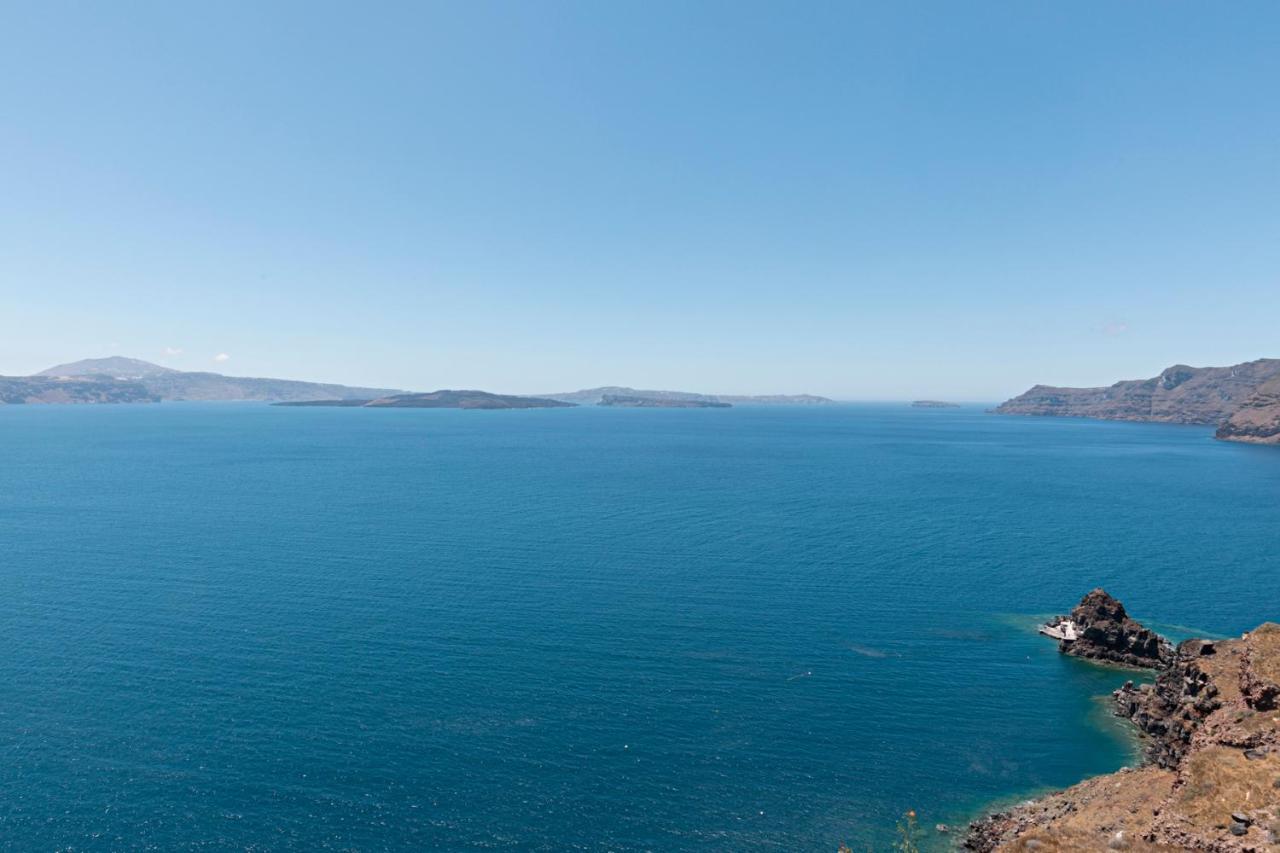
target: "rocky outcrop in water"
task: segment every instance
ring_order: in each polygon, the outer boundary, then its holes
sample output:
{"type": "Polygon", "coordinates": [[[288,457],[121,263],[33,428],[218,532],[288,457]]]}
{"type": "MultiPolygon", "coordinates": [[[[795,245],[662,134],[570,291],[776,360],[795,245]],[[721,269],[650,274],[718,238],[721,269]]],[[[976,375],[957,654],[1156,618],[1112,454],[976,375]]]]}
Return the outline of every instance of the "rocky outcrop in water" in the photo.
{"type": "Polygon", "coordinates": [[[1115,693],[1117,713],[1132,720],[1147,740],[1147,764],[1088,780],[1073,787],[990,816],[971,825],[964,849],[979,851],[1032,851],[1190,850],[1232,853],[1280,849],[1280,678],[1280,625],[1267,623],[1239,639],[1222,641],[1189,640],[1181,644],[1160,670],[1154,683],[1135,686],[1131,681],[1115,693]]]}
{"type": "Polygon", "coordinates": [[[1166,665],[1173,655],[1173,648],[1167,641],[1129,616],[1122,603],[1100,588],[1089,592],[1068,616],[1058,618],[1055,623],[1070,623],[1074,629],[1075,639],[1060,640],[1059,651],[1077,657],[1141,668],[1156,668],[1166,665]]]}

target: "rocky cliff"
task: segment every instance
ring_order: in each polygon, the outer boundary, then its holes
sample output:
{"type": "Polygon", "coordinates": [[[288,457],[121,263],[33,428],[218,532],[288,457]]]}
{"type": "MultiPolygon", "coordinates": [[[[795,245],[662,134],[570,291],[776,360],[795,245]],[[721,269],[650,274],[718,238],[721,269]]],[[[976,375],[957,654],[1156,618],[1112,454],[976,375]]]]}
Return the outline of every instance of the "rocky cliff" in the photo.
{"type": "Polygon", "coordinates": [[[1260,386],[1219,428],[1216,435],[1221,439],[1263,444],[1280,444],[1280,379],[1274,379],[1260,386]]]}
{"type": "Polygon", "coordinates": [[[1161,667],[1154,683],[1137,686],[1129,683],[1115,693],[1117,713],[1132,720],[1147,739],[1148,764],[1092,779],[1062,791],[973,823],[964,848],[979,851],[1095,851],[1132,850],[1264,851],[1280,849],[1280,716],[1276,715],[1280,688],[1280,626],[1268,622],[1240,639],[1215,642],[1192,640],[1182,643],[1161,667]]]}
{"type": "Polygon", "coordinates": [[[996,413],[1196,424],[1218,424],[1232,415],[1256,394],[1263,384],[1280,377],[1280,359],[1262,359],[1229,367],[1196,368],[1185,365],[1174,365],[1152,379],[1120,381],[1106,388],[1070,388],[1039,385],[997,407],[996,413]]]}

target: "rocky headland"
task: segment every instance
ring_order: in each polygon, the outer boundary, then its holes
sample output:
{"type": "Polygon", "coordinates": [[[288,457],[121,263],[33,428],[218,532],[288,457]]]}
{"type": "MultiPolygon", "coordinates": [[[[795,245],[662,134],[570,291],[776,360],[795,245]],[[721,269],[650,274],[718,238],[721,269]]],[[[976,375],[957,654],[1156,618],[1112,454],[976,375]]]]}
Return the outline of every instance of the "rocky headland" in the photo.
{"type": "Polygon", "coordinates": [[[1194,424],[1221,425],[1217,436],[1222,439],[1263,443],[1280,443],[1280,359],[1261,359],[1233,366],[1199,368],[1176,364],[1152,379],[1120,381],[1108,387],[1076,388],[1039,385],[995,408],[998,414],[1096,418],[1100,419],[1194,424]]]}
{"type": "Polygon", "coordinates": [[[1131,680],[1114,693],[1115,713],[1132,721],[1146,741],[1146,761],[1141,767],[1123,769],[987,817],[972,824],[963,848],[975,851],[1034,851],[1191,850],[1223,853],[1280,850],[1280,626],[1269,622],[1238,639],[1221,641],[1189,640],[1174,648],[1129,617],[1117,600],[1096,589],[1063,621],[1079,619],[1084,627],[1075,641],[1059,643],[1062,652],[1134,666],[1135,660],[1155,669],[1155,682],[1135,685],[1131,680]]]}

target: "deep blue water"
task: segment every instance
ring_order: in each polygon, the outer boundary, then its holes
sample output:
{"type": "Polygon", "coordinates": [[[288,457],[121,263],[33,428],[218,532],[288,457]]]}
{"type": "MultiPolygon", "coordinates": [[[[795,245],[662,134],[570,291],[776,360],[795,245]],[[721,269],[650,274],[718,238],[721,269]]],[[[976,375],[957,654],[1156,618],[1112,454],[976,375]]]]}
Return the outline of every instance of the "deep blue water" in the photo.
{"type": "Polygon", "coordinates": [[[990,800],[1068,784],[1131,760],[1130,745],[1094,701],[1126,677],[1062,657],[1032,632],[1036,615],[1065,610],[1092,586],[1106,585],[1141,619],[1228,635],[1280,614],[1280,450],[1213,442],[1208,428],[994,417],[980,411],[854,406],[815,409],[454,411],[286,409],[249,405],[166,405],[155,407],[0,407],[0,843],[9,850],[190,849],[833,850],[839,841],[883,849],[897,816],[914,807],[925,825],[960,821],[990,800]]]}

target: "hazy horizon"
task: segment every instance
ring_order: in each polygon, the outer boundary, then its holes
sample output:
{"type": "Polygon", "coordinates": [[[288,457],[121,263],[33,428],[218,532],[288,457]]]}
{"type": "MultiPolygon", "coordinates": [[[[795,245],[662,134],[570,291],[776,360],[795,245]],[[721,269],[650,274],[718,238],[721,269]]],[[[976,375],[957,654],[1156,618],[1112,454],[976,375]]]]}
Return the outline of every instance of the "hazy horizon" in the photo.
{"type": "Polygon", "coordinates": [[[1,124],[0,369],[17,376],[75,359],[120,354],[186,370],[416,389],[451,387],[534,394],[613,384],[731,394],[810,393],[848,400],[1004,400],[1037,383],[1092,386],[1154,375],[1171,364],[1226,365],[1280,354],[1274,319],[1280,312],[1280,117],[1267,95],[1280,85],[1279,7],[1249,2],[1225,10],[1179,3],[1035,5],[878,3],[804,7],[710,2],[698,4],[383,4],[372,10],[296,4],[138,5],[121,8],[36,5],[10,8],[0,39],[1,124]]]}
{"type": "MultiPolygon", "coordinates": [[[[531,396],[572,393],[577,391],[603,387],[624,387],[638,390],[691,392],[729,396],[753,396],[813,394],[829,397],[838,402],[861,403],[897,403],[924,400],[944,400],[950,402],[974,404],[991,404],[998,403],[1027,389],[1021,389],[998,398],[967,398],[954,396],[906,395],[875,397],[852,397],[786,388],[769,390],[737,391],[714,388],[648,385],[613,381],[571,387],[545,388],[535,391],[513,391],[499,387],[476,389],[499,393],[513,393],[531,396]]],[[[64,363],[117,357],[136,359],[176,370],[217,373],[231,377],[266,378],[325,383],[336,381],[320,376],[267,376],[263,374],[248,374],[227,368],[227,360],[218,361],[215,357],[212,366],[186,368],[177,366],[173,357],[161,360],[143,359],[121,353],[106,354],[50,364],[26,374],[10,374],[0,371],[0,375],[30,375],[64,363]]],[[[375,388],[394,388],[407,391],[426,392],[448,388],[461,389],[469,386],[458,385],[420,386],[399,386],[373,381],[340,382],[339,384],[375,388]]],[[[1160,373],[1163,367],[1147,376],[1128,376],[1090,386],[1074,387],[1103,387],[1124,379],[1145,379],[1160,373]]],[[[1195,367],[1218,367],[1230,365],[1191,365],[1195,367]]],[[[1056,383],[1032,383],[1052,385],[1056,383]]]]}

